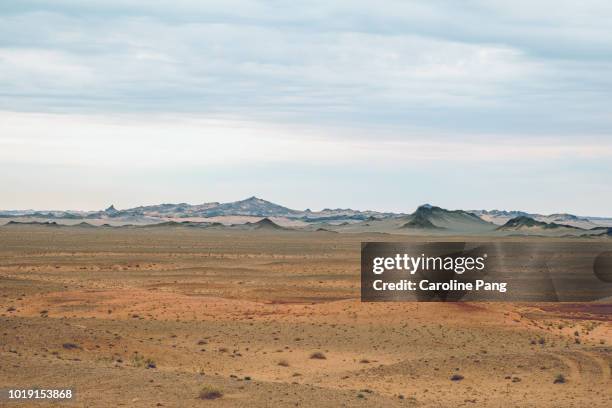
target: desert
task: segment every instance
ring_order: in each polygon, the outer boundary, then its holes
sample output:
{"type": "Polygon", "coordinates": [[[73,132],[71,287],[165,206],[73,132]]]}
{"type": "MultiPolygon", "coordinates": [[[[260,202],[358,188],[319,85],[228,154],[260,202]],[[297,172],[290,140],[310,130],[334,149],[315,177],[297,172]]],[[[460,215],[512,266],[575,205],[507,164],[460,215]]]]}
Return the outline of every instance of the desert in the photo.
{"type": "MultiPolygon", "coordinates": [[[[187,407],[216,406],[425,406],[608,407],[612,402],[612,308],[606,303],[513,303],[493,302],[439,303],[362,303],[359,298],[359,250],[361,241],[398,240],[398,235],[374,233],[341,233],[279,229],[208,229],[171,226],[152,228],[118,228],[13,224],[0,227],[0,387],[73,387],[76,399],[61,402],[61,406],[187,407]]],[[[53,402],[9,403],[18,406],[55,406],[53,402]]],[[[568,240],[577,238],[532,237],[527,240],[568,240]]],[[[422,237],[408,235],[400,239],[419,241],[422,237]]],[[[588,239],[609,242],[607,236],[588,239]]],[[[442,239],[467,239],[459,235],[442,239]]]]}
{"type": "Polygon", "coordinates": [[[454,1],[408,0],[357,1],[187,0],[0,0],[0,408],[23,407],[237,407],[612,408],[612,1],[486,0],[454,1]]]}

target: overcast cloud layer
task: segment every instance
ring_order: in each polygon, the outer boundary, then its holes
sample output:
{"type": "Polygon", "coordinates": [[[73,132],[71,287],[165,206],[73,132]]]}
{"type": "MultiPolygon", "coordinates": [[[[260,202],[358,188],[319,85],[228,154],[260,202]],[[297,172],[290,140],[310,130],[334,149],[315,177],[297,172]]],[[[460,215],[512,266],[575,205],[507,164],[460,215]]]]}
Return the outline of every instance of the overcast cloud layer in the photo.
{"type": "Polygon", "coordinates": [[[300,208],[338,206],[409,211],[423,200],[450,207],[498,207],[536,211],[563,211],[611,215],[612,189],[608,180],[612,169],[612,3],[605,1],[319,1],[297,2],[231,0],[217,1],[32,1],[0,2],[0,179],[5,187],[0,207],[100,208],[112,199],[119,207],[157,201],[231,200],[254,194],[300,208]],[[485,191],[477,186],[496,186],[485,191]]]}

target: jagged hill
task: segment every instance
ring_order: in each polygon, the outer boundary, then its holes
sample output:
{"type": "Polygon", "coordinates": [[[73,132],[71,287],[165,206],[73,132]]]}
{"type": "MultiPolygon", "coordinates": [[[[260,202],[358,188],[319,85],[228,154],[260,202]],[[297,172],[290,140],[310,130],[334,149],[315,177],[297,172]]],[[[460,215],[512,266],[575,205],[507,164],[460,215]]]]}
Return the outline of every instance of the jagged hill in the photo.
{"type": "Polygon", "coordinates": [[[77,224],[73,225],[74,227],[85,228],[96,228],[96,226],[83,221],[77,224]]]}
{"type": "Polygon", "coordinates": [[[426,216],[425,211],[418,212],[418,209],[413,215],[410,220],[401,226],[400,228],[405,228],[428,229],[441,229],[441,227],[434,225],[427,215],[426,216]]]}
{"type": "Polygon", "coordinates": [[[472,213],[461,210],[448,210],[427,204],[421,206],[412,214],[407,217],[403,217],[404,223],[399,227],[403,229],[414,229],[443,230],[468,232],[489,231],[496,229],[494,224],[485,221],[472,213]]]}
{"type": "Polygon", "coordinates": [[[605,226],[609,222],[607,218],[598,219],[595,217],[583,217],[565,213],[556,213],[547,215],[520,211],[492,210],[473,210],[470,211],[484,220],[499,225],[503,225],[512,219],[523,216],[531,218],[537,221],[548,223],[554,223],[576,227],[584,229],[590,229],[597,226],[605,226]]]}
{"type": "Polygon", "coordinates": [[[290,209],[282,206],[253,196],[244,200],[221,204],[215,207],[203,211],[201,215],[210,217],[215,216],[233,215],[252,216],[277,216],[282,217],[297,216],[302,213],[299,211],[290,209]]]}
{"type": "Polygon", "coordinates": [[[592,228],[589,232],[596,236],[605,236],[612,237],[612,228],[610,227],[594,227],[596,228],[592,228]]]}
{"type": "Polygon", "coordinates": [[[541,229],[545,230],[560,229],[566,229],[581,230],[581,228],[576,227],[569,225],[553,223],[549,223],[541,221],[539,221],[527,216],[520,216],[510,220],[503,225],[497,228],[497,230],[504,231],[512,230],[513,231],[525,229],[541,229]]]}
{"type": "Polygon", "coordinates": [[[288,229],[277,224],[268,218],[264,218],[254,223],[249,223],[245,224],[250,228],[248,229],[259,230],[284,230],[288,229]]]}
{"type": "Polygon", "coordinates": [[[335,231],[321,227],[318,228],[314,231],[316,232],[320,232],[333,233],[337,233],[337,231],[335,231]]]}
{"type": "Polygon", "coordinates": [[[501,226],[496,229],[501,230],[507,230],[512,229],[512,230],[524,228],[543,227],[549,226],[544,222],[536,220],[530,217],[526,216],[519,216],[511,219],[501,226]]]}

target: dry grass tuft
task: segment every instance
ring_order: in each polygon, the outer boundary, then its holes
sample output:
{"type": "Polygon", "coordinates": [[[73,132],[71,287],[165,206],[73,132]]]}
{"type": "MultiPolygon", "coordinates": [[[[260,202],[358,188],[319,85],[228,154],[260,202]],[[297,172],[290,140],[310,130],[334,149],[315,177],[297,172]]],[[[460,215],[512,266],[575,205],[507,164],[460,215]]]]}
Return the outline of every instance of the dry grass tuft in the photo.
{"type": "Polygon", "coordinates": [[[223,394],[222,390],[210,385],[206,385],[201,388],[201,389],[198,395],[200,399],[205,400],[211,400],[220,398],[224,395],[223,394]]]}
{"type": "Polygon", "coordinates": [[[315,352],[310,355],[310,359],[318,359],[322,360],[326,359],[326,357],[324,353],[320,352],[315,352]]]}

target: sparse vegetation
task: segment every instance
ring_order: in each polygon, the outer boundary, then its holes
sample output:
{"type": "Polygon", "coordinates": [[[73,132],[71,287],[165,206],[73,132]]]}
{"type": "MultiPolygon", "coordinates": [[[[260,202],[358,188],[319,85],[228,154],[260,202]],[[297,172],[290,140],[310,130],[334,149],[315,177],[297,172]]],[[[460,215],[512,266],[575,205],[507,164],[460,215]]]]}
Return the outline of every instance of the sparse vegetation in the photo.
{"type": "Polygon", "coordinates": [[[315,352],[310,355],[310,359],[317,359],[322,360],[327,359],[327,358],[324,353],[320,352],[315,352]]]}
{"type": "MultiPolygon", "coordinates": [[[[5,325],[0,332],[0,341],[8,357],[7,372],[55,380],[65,374],[84,377],[81,382],[103,378],[99,390],[123,388],[124,395],[100,392],[99,406],[124,404],[168,407],[180,405],[218,406],[243,404],[256,407],[300,404],[384,406],[422,406],[442,403],[451,406],[503,405],[536,406],[557,401],[584,402],[587,395],[592,407],[606,405],[608,393],[597,363],[607,359],[609,323],[604,320],[588,334],[584,321],[595,308],[590,305],[542,305],[542,311],[511,303],[479,304],[478,314],[470,304],[457,304],[452,307],[434,304],[378,305],[355,301],[337,302],[318,301],[355,295],[357,288],[347,277],[355,273],[344,266],[349,253],[359,256],[358,236],[344,242],[341,234],[322,245],[321,238],[302,240],[301,233],[283,233],[293,243],[277,255],[278,236],[216,236],[214,230],[186,229],[178,235],[131,228],[103,229],[84,246],[62,230],[56,245],[67,243],[55,256],[54,245],[48,258],[23,256],[23,278],[33,277],[29,287],[21,280],[5,279],[0,302],[5,325]],[[112,268],[130,258],[150,258],[161,263],[149,274],[112,268]],[[74,251],[69,267],[48,275],[49,285],[36,281],[50,262],[74,251]],[[81,281],[72,276],[80,261],[91,265],[81,281]],[[324,276],[329,285],[311,286],[314,276],[324,276]],[[511,317],[526,309],[522,324],[513,325],[511,317]],[[271,278],[281,271],[291,275],[291,282],[271,278]],[[241,273],[211,273],[221,265],[241,273]],[[232,283],[238,276],[246,282],[239,290],[232,283]],[[564,315],[575,315],[575,320],[561,321],[564,315]],[[142,251],[152,244],[160,251],[142,251]],[[125,386],[136,382],[147,389],[125,386]],[[262,274],[268,264],[274,274],[262,274]],[[49,319],[39,317],[48,309],[49,319]],[[174,388],[182,392],[161,393],[174,388]],[[4,312],[11,305],[17,312],[4,312]],[[143,320],[130,317],[137,312],[143,320]]],[[[0,275],[18,275],[9,261],[4,263],[0,275]]],[[[1,240],[11,231],[0,228],[1,240]]],[[[10,247],[22,248],[16,238],[10,247]]],[[[33,243],[41,245],[39,236],[33,243]]]]}
{"type": "Polygon", "coordinates": [[[68,342],[62,344],[62,347],[67,350],[79,349],[80,347],[80,346],[74,343],[68,342]]]}
{"type": "Polygon", "coordinates": [[[206,385],[201,388],[199,395],[198,395],[200,399],[205,400],[212,400],[220,398],[224,395],[223,394],[222,390],[211,385],[206,385]]]}
{"type": "Polygon", "coordinates": [[[150,358],[146,358],[143,356],[139,354],[135,354],[132,358],[132,365],[135,367],[143,367],[148,369],[152,369],[156,368],[156,364],[154,360],[150,358]]]}

